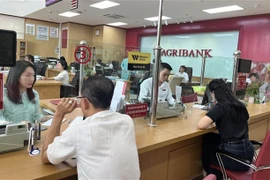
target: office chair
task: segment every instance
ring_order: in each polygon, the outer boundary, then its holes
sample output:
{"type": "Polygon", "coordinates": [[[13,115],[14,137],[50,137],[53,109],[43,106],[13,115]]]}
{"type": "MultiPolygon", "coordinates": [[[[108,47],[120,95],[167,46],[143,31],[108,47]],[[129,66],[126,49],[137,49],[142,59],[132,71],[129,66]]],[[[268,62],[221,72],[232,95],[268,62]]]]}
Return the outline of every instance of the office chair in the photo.
{"type": "Polygon", "coordinates": [[[95,66],[96,75],[103,75],[104,74],[103,70],[103,66],[95,66]]]}
{"type": "Polygon", "coordinates": [[[60,98],[67,97],[74,97],[78,96],[79,84],[79,76],[80,76],[79,72],[76,72],[76,73],[71,82],[69,85],[61,85],[60,88],[60,98]]]}
{"type": "Polygon", "coordinates": [[[227,179],[228,177],[235,180],[263,180],[270,179],[270,153],[269,155],[270,149],[270,131],[268,131],[264,140],[263,144],[260,143],[255,141],[250,141],[255,145],[261,145],[261,148],[258,155],[257,154],[257,158],[255,154],[255,158],[254,162],[250,162],[247,160],[245,160],[225,151],[219,149],[216,153],[217,157],[219,161],[219,167],[217,166],[211,165],[212,168],[219,170],[223,173],[223,179],[227,179]],[[240,163],[250,167],[249,171],[241,172],[232,171],[224,169],[224,167],[222,161],[221,156],[225,156],[240,163]]]}
{"type": "Polygon", "coordinates": [[[188,75],[189,79],[188,83],[191,83],[192,82],[193,68],[191,67],[186,67],[186,72],[188,75]]]}
{"type": "Polygon", "coordinates": [[[113,70],[118,71],[119,67],[119,61],[112,61],[113,66],[113,70]]]}
{"type": "Polygon", "coordinates": [[[172,76],[169,81],[169,85],[173,96],[174,95],[177,93],[175,92],[176,86],[180,86],[180,85],[182,82],[184,78],[182,77],[172,76]]]}
{"type": "Polygon", "coordinates": [[[107,76],[111,76],[111,75],[113,71],[113,69],[104,69],[104,75],[107,76]]]}
{"type": "Polygon", "coordinates": [[[151,76],[151,75],[150,71],[146,71],[141,79],[136,83],[136,88],[138,89],[136,90],[137,92],[138,97],[140,93],[140,86],[143,81],[151,76]]]}
{"type": "Polygon", "coordinates": [[[45,62],[35,62],[34,64],[36,71],[36,75],[46,76],[45,75],[47,67],[47,66],[45,62]]]}

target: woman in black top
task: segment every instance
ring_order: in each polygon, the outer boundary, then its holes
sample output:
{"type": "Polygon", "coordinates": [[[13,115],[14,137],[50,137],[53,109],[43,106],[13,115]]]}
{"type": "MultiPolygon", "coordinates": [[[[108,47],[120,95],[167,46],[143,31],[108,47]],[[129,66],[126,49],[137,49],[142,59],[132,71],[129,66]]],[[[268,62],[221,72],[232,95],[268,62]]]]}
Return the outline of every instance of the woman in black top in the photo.
{"type": "MultiPolygon", "coordinates": [[[[220,134],[210,133],[204,136],[203,153],[202,162],[204,170],[209,174],[211,173],[216,174],[217,178],[221,180],[222,174],[210,168],[210,164],[214,164],[218,165],[215,153],[216,149],[219,148],[234,154],[242,158],[252,161],[254,153],[254,148],[249,140],[248,131],[248,125],[249,115],[246,108],[244,104],[237,99],[233,94],[231,89],[226,84],[222,79],[213,79],[209,85],[209,89],[212,95],[213,99],[217,102],[215,106],[202,118],[200,120],[196,126],[200,129],[205,129],[213,123],[215,123],[219,133],[220,134]]],[[[225,168],[236,171],[246,171],[250,168],[228,158],[222,157],[225,168]]]]}

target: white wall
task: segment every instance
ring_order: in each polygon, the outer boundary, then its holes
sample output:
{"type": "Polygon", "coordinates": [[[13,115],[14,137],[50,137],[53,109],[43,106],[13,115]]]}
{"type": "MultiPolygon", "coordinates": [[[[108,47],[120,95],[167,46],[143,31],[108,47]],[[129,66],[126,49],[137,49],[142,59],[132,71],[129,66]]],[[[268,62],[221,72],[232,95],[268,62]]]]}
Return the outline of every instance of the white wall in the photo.
{"type": "Polygon", "coordinates": [[[13,17],[11,16],[0,15],[0,29],[8,30],[12,30],[16,32],[17,32],[17,39],[24,39],[24,31],[25,33],[24,22],[25,22],[24,18],[13,17]]]}

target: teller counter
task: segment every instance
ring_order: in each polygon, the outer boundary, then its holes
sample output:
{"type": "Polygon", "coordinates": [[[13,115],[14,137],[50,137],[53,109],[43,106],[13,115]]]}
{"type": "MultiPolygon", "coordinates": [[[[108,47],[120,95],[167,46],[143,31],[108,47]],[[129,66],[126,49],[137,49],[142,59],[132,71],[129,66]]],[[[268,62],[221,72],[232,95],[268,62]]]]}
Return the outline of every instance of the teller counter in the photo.
{"type": "MultiPolygon", "coordinates": [[[[177,117],[160,120],[157,121],[157,127],[152,128],[147,125],[148,121],[143,118],[134,118],[136,140],[139,156],[141,175],[141,179],[162,179],[179,179],[177,180],[192,179],[201,175],[202,171],[201,159],[202,147],[202,138],[205,133],[217,131],[214,125],[205,130],[198,130],[196,127],[198,120],[206,114],[206,111],[190,108],[192,104],[188,104],[188,110],[185,115],[177,117]]],[[[19,151],[0,155],[1,161],[0,169],[2,170],[1,178],[6,179],[57,179],[71,176],[76,174],[76,169],[69,167],[63,163],[55,166],[53,165],[43,165],[40,160],[40,156],[30,158],[25,149],[19,151]]],[[[265,104],[250,104],[247,106],[250,116],[249,127],[250,139],[262,141],[267,131],[270,127],[270,123],[269,119],[270,115],[270,103],[265,104]]],[[[56,106],[50,103],[50,100],[41,100],[41,106],[49,109],[54,110],[56,106]]],[[[77,116],[82,115],[80,108],[77,109],[66,117],[73,119],[77,116]]],[[[64,130],[67,126],[67,120],[63,125],[61,130],[64,130]]],[[[43,139],[46,134],[46,130],[42,134],[43,139]]],[[[41,142],[37,145],[41,147],[41,142]]]]}

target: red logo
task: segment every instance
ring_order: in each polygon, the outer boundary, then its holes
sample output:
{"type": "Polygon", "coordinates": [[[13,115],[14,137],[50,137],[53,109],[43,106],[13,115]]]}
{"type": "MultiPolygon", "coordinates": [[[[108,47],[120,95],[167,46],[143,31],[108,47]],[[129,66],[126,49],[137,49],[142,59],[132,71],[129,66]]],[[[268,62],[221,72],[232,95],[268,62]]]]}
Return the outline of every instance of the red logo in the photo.
{"type": "Polygon", "coordinates": [[[84,45],[80,45],[82,46],[78,46],[75,50],[74,54],[75,60],[81,64],[85,64],[89,62],[91,59],[92,54],[90,48],[84,45]],[[77,52],[80,52],[80,57],[77,57],[77,52]]]}

